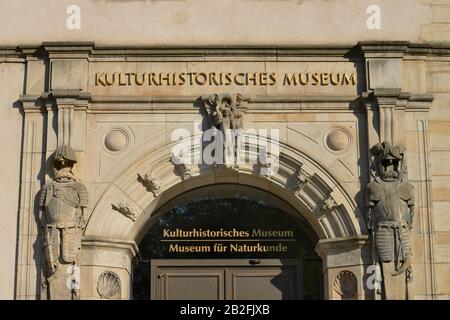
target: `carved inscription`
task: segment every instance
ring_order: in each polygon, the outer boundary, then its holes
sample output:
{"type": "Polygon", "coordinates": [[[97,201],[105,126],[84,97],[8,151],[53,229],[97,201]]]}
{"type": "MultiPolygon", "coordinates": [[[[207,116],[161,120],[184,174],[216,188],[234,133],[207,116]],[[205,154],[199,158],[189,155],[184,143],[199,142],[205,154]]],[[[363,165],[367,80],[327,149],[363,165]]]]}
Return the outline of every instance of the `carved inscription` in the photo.
{"type": "Polygon", "coordinates": [[[280,74],[273,72],[247,72],[243,73],[221,72],[183,72],[179,73],[173,72],[160,73],[152,72],[97,72],[95,75],[95,86],[101,86],[105,87],[112,86],[200,86],[209,86],[273,86],[280,82],[284,86],[304,86],[308,85],[317,86],[355,86],[357,82],[355,73],[337,72],[314,72],[284,73],[280,74]]]}

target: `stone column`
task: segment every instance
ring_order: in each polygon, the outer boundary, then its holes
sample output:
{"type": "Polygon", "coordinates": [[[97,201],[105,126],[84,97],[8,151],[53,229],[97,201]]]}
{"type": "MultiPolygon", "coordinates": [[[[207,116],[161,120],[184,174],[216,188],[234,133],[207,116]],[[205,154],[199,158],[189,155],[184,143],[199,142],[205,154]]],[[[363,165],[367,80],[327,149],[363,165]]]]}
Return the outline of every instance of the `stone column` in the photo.
{"type": "Polygon", "coordinates": [[[407,142],[406,146],[408,155],[408,179],[415,187],[416,192],[415,199],[415,217],[412,232],[412,249],[413,255],[412,260],[413,278],[411,299],[435,299],[437,283],[436,284],[435,257],[435,245],[434,241],[435,233],[435,223],[433,218],[432,193],[432,179],[430,157],[430,151],[428,113],[433,97],[431,94],[419,94],[412,95],[408,102],[406,127],[407,142]]]}
{"type": "Polygon", "coordinates": [[[81,257],[82,265],[81,270],[80,299],[118,299],[127,300],[132,298],[132,263],[133,259],[138,253],[138,247],[134,241],[130,241],[102,238],[84,238],[82,244],[81,257]]]}
{"type": "Polygon", "coordinates": [[[75,175],[83,179],[84,174],[86,111],[90,95],[86,93],[88,76],[88,56],[93,44],[80,43],[62,44],[43,43],[44,50],[40,47],[28,46],[23,49],[27,65],[25,78],[26,84],[24,95],[20,97],[21,109],[24,119],[24,141],[22,155],[22,173],[19,217],[18,260],[17,284],[16,299],[34,299],[39,298],[41,272],[42,240],[38,235],[36,219],[37,201],[40,188],[49,180],[50,164],[48,160],[58,145],[69,145],[75,150],[80,165],[75,168],[75,175]]]}
{"type": "MultiPolygon", "coordinates": [[[[411,298],[432,298],[436,287],[434,272],[433,254],[434,250],[431,196],[431,179],[429,158],[428,131],[428,111],[434,96],[427,93],[426,74],[426,55],[409,55],[405,54],[412,47],[406,42],[359,42],[366,61],[366,74],[367,92],[362,95],[366,103],[368,131],[368,148],[382,141],[389,141],[394,145],[400,144],[406,147],[408,155],[408,179],[414,185],[416,194],[416,216],[412,231],[413,273],[413,285],[409,294],[411,298]],[[420,278],[415,271],[425,276],[420,278]]],[[[418,52],[426,52],[427,48],[418,48],[418,52]]]]}
{"type": "Polygon", "coordinates": [[[46,171],[47,145],[42,137],[46,137],[47,119],[47,108],[38,96],[29,96],[21,96],[21,110],[23,117],[23,131],[22,164],[21,170],[22,170],[20,195],[19,222],[18,240],[17,241],[18,251],[16,281],[16,299],[28,299],[33,300],[39,297],[42,251],[42,239],[39,234],[36,213],[38,202],[37,195],[45,180],[46,171]]]}
{"type": "Polygon", "coordinates": [[[330,239],[324,239],[319,241],[316,247],[316,251],[322,259],[324,276],[324,299],[354,300],[369,299],[373,296],[370,291],[365,282],[369,281],[370,274],[367,273],[367,268],[371,263],[370,247],[367,246],[368,236],[359,236],[355,237],[330,239]]]}
{"type": "Polygon", "coordinates": [[[20,109],[23,119],[23,140],[21,158],[20,203],[18,222],[17,257],[16,286],[15,299],[35,299],[39,297],[40,287],[41,260],[42,256],[41,247],[42,240],[38,233],[37,223],[35,214],[38,203],[37,195],[46,178],[46,160],[53,151],[53,135],[49,132],[48,111],[52,107],[40,96],[47,88],[46,78],[47,66],[45,54],[40,53],[37,46],[25,46],[22,50],[26,65],[24,78],[26,83],[23,94],[19,97],[20,109]]]}
{"type": "Polygon", "coordinates": [[[86,113],[91,95],[87,92],[88,84],[89,56],[93,48],[94,44],[90,42],[72,42],[68,43],[54,42],[44,42],[43,46],[48,55],[49,71],[49,80],[47,93],[43,95],[48,99],[53,98],[53,125],[57,127],[56,132],[58,145],[67,145],[73,148],[79,161],[76,173],[79,178],[84,179],[84,164],[86,140],[85,134],[86,130],[86,113]]]}
{"type": "Polygon", "coordinates": [[[403,59],[408,43],[396,41],[394,42],[359,42],[360,46],[363,52],[366,63],[366,76],[367,92],[363,94],[363,98],[373,97],[372,102],[367,104],[368,120],[368,135],[369,139],[368,144],[370,146],[382,141],[389,141],[394,144],[405,143],[404,126],[405,120],[404,114],[405,98],[402,93],[403,83],[403,59]]]}

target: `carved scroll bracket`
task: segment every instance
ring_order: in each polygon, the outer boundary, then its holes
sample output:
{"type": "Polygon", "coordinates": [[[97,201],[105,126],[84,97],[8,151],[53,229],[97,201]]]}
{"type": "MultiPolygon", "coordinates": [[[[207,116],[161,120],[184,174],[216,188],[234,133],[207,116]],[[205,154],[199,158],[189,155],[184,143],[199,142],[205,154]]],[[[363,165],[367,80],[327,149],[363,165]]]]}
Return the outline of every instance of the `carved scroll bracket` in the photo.
{"type": "Polygon", "coordinates": [[[137,216],[136,212],[126,201],[122,200],[115,204],[110,204],[112,205],[112,209],[122,214],[126,217],[130,219],[134,222],[136,221],[137,216]]]}

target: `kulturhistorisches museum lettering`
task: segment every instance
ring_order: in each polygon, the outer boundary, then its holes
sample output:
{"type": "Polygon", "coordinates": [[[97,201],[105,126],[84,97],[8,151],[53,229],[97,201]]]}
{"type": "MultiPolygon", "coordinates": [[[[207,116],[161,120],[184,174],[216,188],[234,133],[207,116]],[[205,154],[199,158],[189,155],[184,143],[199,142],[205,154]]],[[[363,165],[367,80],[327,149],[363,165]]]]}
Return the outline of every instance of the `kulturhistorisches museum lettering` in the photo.
{"type": "Polygon", "coordinates": [[[163,238],[182,238],[186,237],[193,238],[229,238],[240,237],[244,238],[257,237],[285,237],[290,238],[294,237],[294,232],[291,230],[270,230],[254,229],[250,231],[248,230],[238,230],[234,228],[231,230],[225,230],[221,229],[219,230],[199,229],[185,230],[176,228],[175,230],[165,229],[163,231],[163,238]]]}
{"type": "Polygon", "coordinates": [[[345,61],[322,62],[316,61],[273,61],[269,62],[253,61],[228,61],[223,63],[215,61],[158,61],[102,62],[98,61],[89,66],[88,90],[92,95],[105,96],[115,96],[123,94],[129,96],[200,96],[228,92],[239,92],[245,95],[268,96],[282,96],[310,94],[315,95],[323,94],[332,95],[356,95],[359,89],[363,87],[364,76],[361,72],[361,64],[345,61]]]}
{"type": "Polygon", "coordinates": [[[163,229],[161,242],[169,243],[167,250],[171,253],[208,253],[212,252],[217,253],[261,253],[286,252],[289,250],[288,243],[296,240],[293,230],[265,230],[261,229],[243,230],[238,230],[234,228],[230,230],[218,229],[220,230],[198,229],[185,230],[177,228],[173,230],[163,229]]]}
{"type": "Polygon", "coordinates": [[[278,74],[274,72],[241,72],[237,73],[227,72],[183,72],[179,73],[147,72],[97,72],[95,75],[95,86],[184,86],[186,85],[191,86],[196,85],[201,86],[205,85],[214,86],[228,86],[232,85],[243,86],[274,86],[277,82],[281,82],[285,86],[294,86],[298,85],[303,86],[309,85],[316,86],[356,86],[356,77],[355,73],[338,72],[312,72],[288,73],[278,74]]]}

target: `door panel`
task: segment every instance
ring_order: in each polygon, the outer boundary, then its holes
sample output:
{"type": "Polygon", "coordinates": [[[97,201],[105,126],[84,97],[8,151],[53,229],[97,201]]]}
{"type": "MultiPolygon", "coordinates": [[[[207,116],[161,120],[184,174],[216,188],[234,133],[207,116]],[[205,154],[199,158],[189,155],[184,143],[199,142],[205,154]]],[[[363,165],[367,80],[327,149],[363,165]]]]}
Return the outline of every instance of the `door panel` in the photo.
{"type": "Polygon", "coordinates": [[[224,271],[215,269],[210,270],[201,268],[200,270],[192,269],[176,269],[160,268],[161,296],[165,300],[220,300],[224,299],[223,295],[224,291],[224,271]]]}
{"type": "Polygon", "coordinates": [[[218,260],[213,259],[197,260],[160,259],[151,261],[151,299],[178,300],[188,299],[193,300],[220,300],[224,299],[231,300],[263,300],[302,299],[302,292],[301,265],[299,260],[292,260],[286,259],[282,261],[274,259],[259,259],[257,264],[250,264],[249,260],[241,259],[230,260],[226,259],[218,260]]]}
{"type": "Polygon", "coordinates": [[[226,298],[233,300],[289,300],[298,299],[296,280],[296,267],[274,267],[270,268],[266,267],[261,268],[231,269],[230,272],[230,284],[228,285],[230,296],[226,298]]]}

